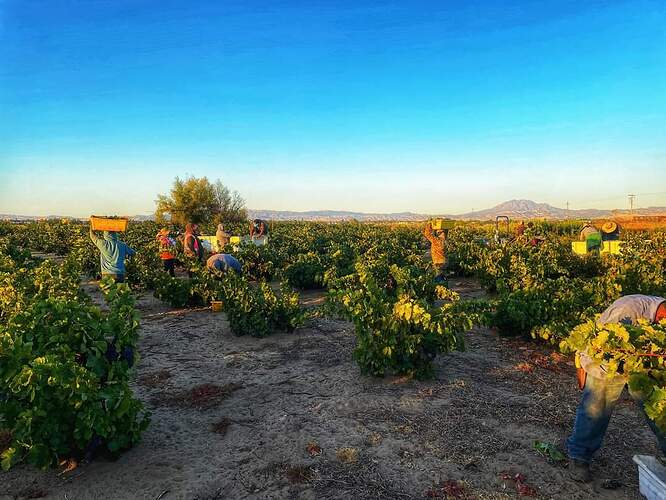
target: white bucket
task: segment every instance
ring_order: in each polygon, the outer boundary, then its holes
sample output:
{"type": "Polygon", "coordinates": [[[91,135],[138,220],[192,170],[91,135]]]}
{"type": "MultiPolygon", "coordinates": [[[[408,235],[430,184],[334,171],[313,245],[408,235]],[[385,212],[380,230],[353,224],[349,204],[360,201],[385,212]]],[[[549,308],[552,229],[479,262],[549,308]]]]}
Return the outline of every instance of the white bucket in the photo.
{"type": "Polygon", "coordinates": [[[640,455],[635,455],[632,460],[638,465],[639,475],[639,485],[640,493],[649,500],[666,500],[666,468],[654,456],[640,455]]]}

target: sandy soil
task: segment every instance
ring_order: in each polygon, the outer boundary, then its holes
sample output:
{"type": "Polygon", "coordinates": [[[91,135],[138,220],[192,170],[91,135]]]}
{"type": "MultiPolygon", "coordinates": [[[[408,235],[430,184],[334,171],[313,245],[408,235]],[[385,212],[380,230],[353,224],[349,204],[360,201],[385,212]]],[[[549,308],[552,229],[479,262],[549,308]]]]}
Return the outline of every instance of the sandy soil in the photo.
{"type": "MultiPolygon", "coordinates": [[[[533,447],[534,440],[556,443],[570,431],[579,395],[571,363],[553,354],[547,347],[520,340],[502,340],[486,329],[470,331],[467,351],[437,358],[438,379],[426,382],[395,378],[378,379],[362,376],[351,358],[354,342],[353,327],[347,322],[319,318],[292,334],[282,334],[263,339],[232,336],[223,315],[205,311],[173,313],[150,296],[140,297],[139,306],[142,312],[141,362],[137,370],[136,391],[152,413],[152,423],[141,444],[113,463],[99,459],[65,475],[22,466],[0,475],[0,498],[115,499],[234,499],[423,498],[427,496],[457,498],[517,498],[517,483],[509,478],[522,473],[525,483],[541,498],[638,498],[636,468],[631,460],[634,453],[656,454],[655,440],[634,404],[629,399],[621,401],[594,467],[600,477],[618,479],[622,485],[616,490],[603,489],[601,482],[583,486],[568,479],[567,470],[538,454],[533,447]]],[[[482,292],[468,280],[451,282],[465,296],[479,296],[482,292]]],[[[319,302],[315,292],[304,297],[311,305],[319,302]]]]}

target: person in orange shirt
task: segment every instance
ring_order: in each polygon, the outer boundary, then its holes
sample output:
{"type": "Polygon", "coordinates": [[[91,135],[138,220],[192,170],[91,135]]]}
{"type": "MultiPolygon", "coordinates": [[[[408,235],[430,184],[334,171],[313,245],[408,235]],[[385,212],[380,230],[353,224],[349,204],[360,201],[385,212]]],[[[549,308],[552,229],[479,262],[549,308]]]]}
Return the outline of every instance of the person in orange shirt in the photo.
{"type": "Polygon", "coordinates": [[[163,227],[157,235],[157,239],[159,244],[159,248],[160,258],[163,264],[163,269],[169,273],[173,278],[175,275],[175,258],[176,246],[175,241],[170,236],[169,230],[163,227]]]}
{"type": "Polygon", "coordinates": [[[436,279],[439,281],[445,281],[444,273],[444,269],[446,265],[446,257],[445,250],[446,234],[445,230],[440,230],[434,231],[429,221],[424,228],[424,236],[427,238],[431,245],[431,256],[433,268],[434,268],[438,275],[436,279]]]}

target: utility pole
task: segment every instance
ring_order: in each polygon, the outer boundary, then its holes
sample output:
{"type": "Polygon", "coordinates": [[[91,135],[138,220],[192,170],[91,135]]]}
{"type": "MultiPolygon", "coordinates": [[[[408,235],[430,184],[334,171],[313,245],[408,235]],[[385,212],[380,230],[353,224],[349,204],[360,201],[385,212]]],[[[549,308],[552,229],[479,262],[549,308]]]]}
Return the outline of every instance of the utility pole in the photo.
{"type": "Polygon", "coordinates": [[[630,213],[634,214],[633,213],[634,201],[636,195],[634,194],[630,194],[628,195],[630,206],[630,213]]]}
{"type": "Polygon", "coordinates": [[[567,219],[571,218],[570,217],[569,208],[569,201],[567,201],[566,204],[566,211],[567,219]]]}

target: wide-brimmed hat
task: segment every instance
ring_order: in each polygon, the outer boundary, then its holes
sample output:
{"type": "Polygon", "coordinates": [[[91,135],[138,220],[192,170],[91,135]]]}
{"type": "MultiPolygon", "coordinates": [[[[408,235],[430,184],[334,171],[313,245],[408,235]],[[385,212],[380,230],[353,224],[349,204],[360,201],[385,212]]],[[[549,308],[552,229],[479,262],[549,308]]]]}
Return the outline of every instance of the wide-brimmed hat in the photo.
{"type": "Polygon", "coordinates": [[[617,228],[617,224],[613,221],[606,221],[602,226],[602,231],[605,233],[613,233],[617,228]]]}

